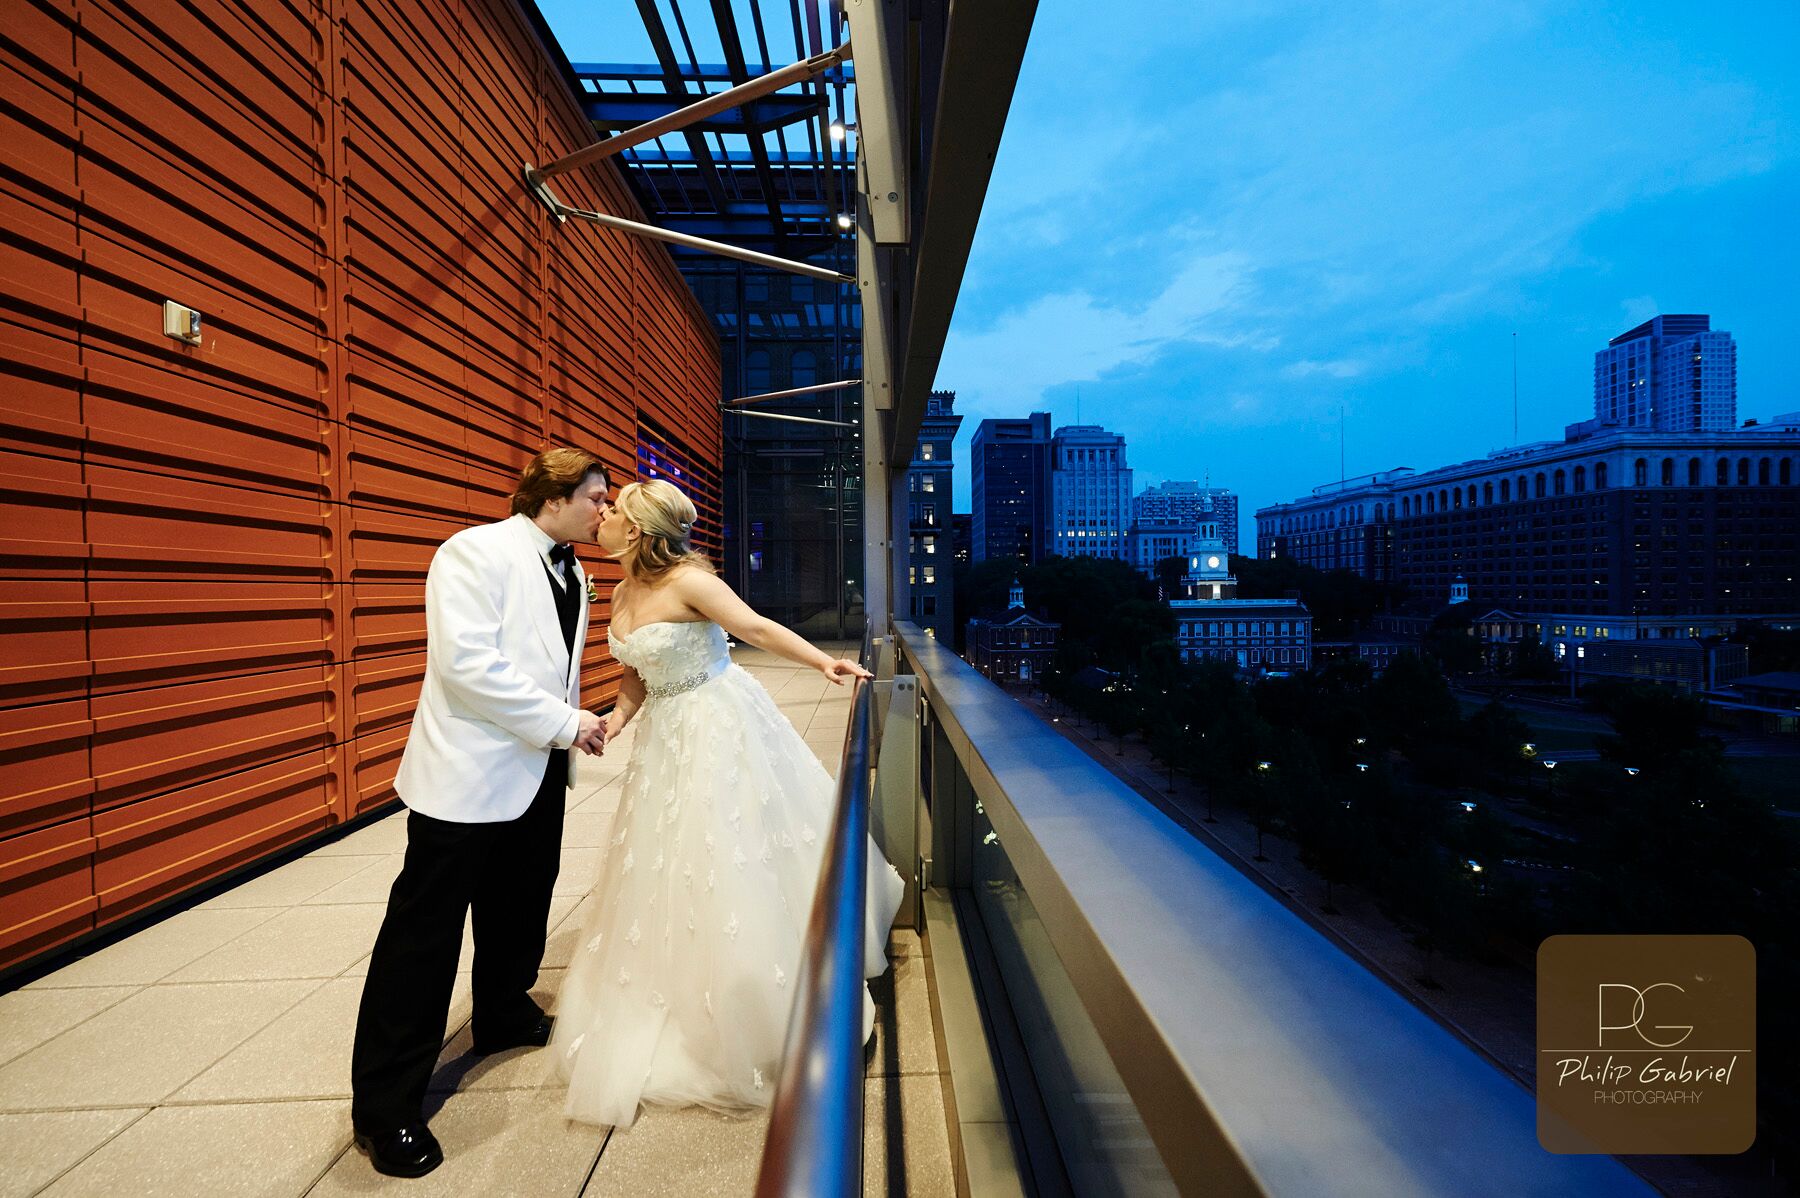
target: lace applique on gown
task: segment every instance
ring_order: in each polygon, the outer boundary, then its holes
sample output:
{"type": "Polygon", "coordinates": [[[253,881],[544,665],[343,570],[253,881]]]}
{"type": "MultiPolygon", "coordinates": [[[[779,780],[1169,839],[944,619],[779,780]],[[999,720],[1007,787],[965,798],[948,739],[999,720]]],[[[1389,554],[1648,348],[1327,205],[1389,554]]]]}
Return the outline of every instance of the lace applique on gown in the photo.
{"type": "MultiPolygon", "coordinates": [[[[646,624],[624,638],[608,633],[612,653],[640,674],[649,694],[633,721],[634,741],[612,830],[603,850],[590,910],[563,983],[550,1051],[569,1086],[565,1113],[580,1121],[629,1127],[641,1105],[698,1105],[735,1112],[769,1105],[778,1075],[802,941],[832,813],[835,784],[760,683],[729,660],[724,632],[711,622],[646,624]]],[[[884,972],[887,933],[902,897],[903,881],[870,841],[865,976],[884,972]]],[[[865,993],[865,1038],[872,1028],[873,1004],[865,993]]]]}

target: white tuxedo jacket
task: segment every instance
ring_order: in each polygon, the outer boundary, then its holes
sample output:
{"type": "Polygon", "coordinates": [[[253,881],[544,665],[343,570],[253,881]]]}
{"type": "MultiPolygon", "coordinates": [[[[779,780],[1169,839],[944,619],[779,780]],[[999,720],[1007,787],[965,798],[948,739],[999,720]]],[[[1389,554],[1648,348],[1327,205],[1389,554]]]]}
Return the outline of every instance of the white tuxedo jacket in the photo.
{"type": "MultiPolygon", "coordinates": [[[[552,751],[572,728],[579,704],[580,662],[588,624],[585,578],[577,562],[570,578],[581,600],[573,652],[566,651],[535,528],[524,515],[466,529],[452,536],[433,554],[426,585],[428,657],[423,687],[394,786],[407,807],[449,822],[478,823],[512,820],[524,813],[542,781],[552,751]]],[[[576,764],[571,755],[569,775],[572,786],[576,764]]]]}

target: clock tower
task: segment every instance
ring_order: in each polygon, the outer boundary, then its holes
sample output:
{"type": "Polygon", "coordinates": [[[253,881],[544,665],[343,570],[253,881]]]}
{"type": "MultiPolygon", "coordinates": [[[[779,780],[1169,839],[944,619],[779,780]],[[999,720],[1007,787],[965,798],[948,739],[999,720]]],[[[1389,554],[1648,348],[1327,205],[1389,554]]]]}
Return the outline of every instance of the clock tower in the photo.
{"type": "Polygon", "coordinates": [[[1217,520],[1201,520],[1187,554],[1187,568],[1181,583],[1182,597],[1191,600],[1231,599],[1235,597],[1236,581],[1229,571],[1229,554],[1220,536],[1217,520]]]}

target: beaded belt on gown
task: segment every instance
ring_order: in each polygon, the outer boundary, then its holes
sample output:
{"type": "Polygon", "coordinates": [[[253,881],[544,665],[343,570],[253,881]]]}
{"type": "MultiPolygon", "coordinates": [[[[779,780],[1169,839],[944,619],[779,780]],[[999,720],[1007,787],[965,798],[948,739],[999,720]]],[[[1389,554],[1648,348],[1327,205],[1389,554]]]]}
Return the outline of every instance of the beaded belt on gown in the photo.
{"type": "Polygon", "coordinates": [[[647,698],[664,698],[688,692],[698,688],[724,672],[726,665],[715,668],[709,667],[671,682],[658,685],[646,685],[645,692],[647,698]]]}

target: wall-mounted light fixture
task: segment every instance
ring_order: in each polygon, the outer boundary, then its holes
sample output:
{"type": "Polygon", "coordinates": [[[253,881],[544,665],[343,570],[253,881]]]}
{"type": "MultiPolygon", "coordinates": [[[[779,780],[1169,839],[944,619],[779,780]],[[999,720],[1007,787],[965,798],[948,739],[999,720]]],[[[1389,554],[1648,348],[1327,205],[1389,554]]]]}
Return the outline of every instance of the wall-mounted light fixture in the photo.
{"type": "Polygon", "coordinates": [[[171,301],[165,301],[163,305],[163,330],[166,336],[191,345],[199,345],[202,340],[202,313],[171,301]]]}

